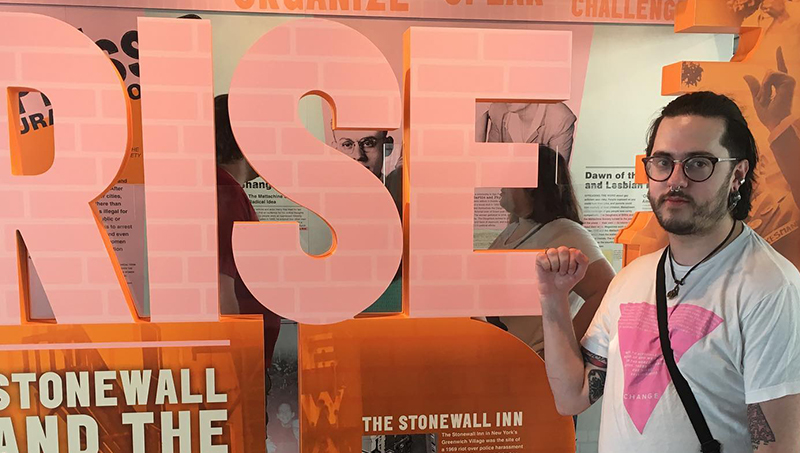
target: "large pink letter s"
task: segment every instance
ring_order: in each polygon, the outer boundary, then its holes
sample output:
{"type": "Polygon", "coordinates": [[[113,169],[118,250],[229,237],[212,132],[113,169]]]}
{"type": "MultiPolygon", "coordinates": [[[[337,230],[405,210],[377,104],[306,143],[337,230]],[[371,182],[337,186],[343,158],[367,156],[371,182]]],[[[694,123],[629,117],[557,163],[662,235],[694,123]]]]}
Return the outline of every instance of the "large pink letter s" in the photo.
{"type": "Polygon", "coordinates": [[[293,223],[243,223],[235,225],[233,243],[238,270],[254,295],[266,306],[282,316],[304,323],[332,323],[351,318],[376,300],[392,280],[400,261],[402,250],[402,228],[392,198],[378,179],[364,167],[315,138],[305,129],[298,115],[298,102],[305,94],[314,93],[324,96],[334,106],[335,128],[352,129],[392,130],[400,127],[401,101],[397,80],[384,56],[367,38],[346,26],[325,20],[303,19],[289,22],[266,33],[245,55],[235,72],[230,89],[230,111],[235,136],[250,163],[269,183],[296,202],[314,211],[329,223],[334,232],[334,245],[324,257],[311,257],[301,250],[297,225],[293,223]]]}

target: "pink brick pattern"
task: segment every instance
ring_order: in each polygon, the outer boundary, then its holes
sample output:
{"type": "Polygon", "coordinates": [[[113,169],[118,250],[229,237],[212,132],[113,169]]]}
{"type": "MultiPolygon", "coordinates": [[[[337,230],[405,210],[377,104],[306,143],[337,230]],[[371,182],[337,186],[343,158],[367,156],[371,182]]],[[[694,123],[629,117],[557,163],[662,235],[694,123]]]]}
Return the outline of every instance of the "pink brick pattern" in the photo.
{"type": "Polygon", "coordinates": [[[213,112],[213,90],[210,22],[205,20],[139,18],[138,26],[139,34],[142,93],[142,117],[147,218],[148,255],[150,262],[150,290],[151,322],[185,322],[214,321],[219,319],[216,220],[216,181],[213,112]]]}
{"type": "Polygon", "coordinates": [[[318,19],[302,19],[289,22],[266,33],[243,57],[233,77],[230,93],[231,120],[236,138],[246,156],[262,176],[286,196],[316,212],[332,226],[336,238],[334,247],[325,258],[308,256],[300,247],[298,226],[293,223],[243,223],[235,225],[233,243],[239,271],[249,288],[264,305],[282,316],[303,323],[326,324],[351,318],[376,300],[392,280],[402,255],[402,228],[391,197],[378,179],[357,162],[318,140],[305,130],[298,116],[298,100],[308,92],[321,92],[333,100],[338,128],[389,130],[400,127],[401,105],[399,86],[390,66],[379,50],[361,34],[341,24],[318,19]]]}
{"type": "Polygon", "coordinates": [[[570,95],[571,60],[571,33],[560,31],[525,31],[437,28],[411,28],[406,34],[405,85],[410,88],[410,121],[406,122],[406,169],[409,173],[409,265],[407,298],[411,317],[451,317],[493,315],[528,315],[540,313],[534,270],[535,252],[473,252],[473,196],[475,187],[533,187],[537,185],[538,147],[534,144],[475,143],[475,100],[548,101],[567,100],[570,95]],[[535,74],[535,80],[519,84],[517,74],[535,74]],[[448,53],[436,52],[442,42],[448,43],[448,53]],[[489,52],[500,47],[504,52],[489,52]]]}
{"type": "MultiPolygon", "coordinates": [[[[185,11],[225,11],[243,13],[265,13],[303,15],[374,17],[404,17],[432,19],[489,20],[556,22],[671,24],[675,3],[669,2],[647,14],[643,12],[637,14],[636,6],[643,2],[613,3],[613,11],[597,14],[596,8],[592,13],[592,3],[572,0],[483,0],[479,1],[425,0],[206,0],[26,0],[25,4],[107,7],[140,8],[185,11]]],[[[325,45],[318,45],[318,55],[327,55],[325,45]]],[[[0,4],[18,4],[21,0],[0,0],[0,4]]],[[[439,49],[447,49],[446,42],[439,49]]]]}
{"type": "Polygon", "coordinates": [[[27,246],[58,323],[116,323],[133,321],[132,300],[126,283],[115,270],[119,267],[105,231],[98,226],[89,203],[109,188],[128,153],[126,99],[121,81],[111,61],[92,41],[72,26],[51,17],[19,13],[0,13],[0,115],[0,231],[3,235],[0,245],[1,269],[15,269],[15,272],[0,272],[0,324],[9,325],[19,324],[27,317],[18,285],[16,231],[20,232],[27,246]],[[27,88],[44,92],[53,103],[55,122],[55,157],[52,167],[41,175],[14,175],[11,166],[11,143],[18,129],[8,123],[20,121],[6,114],[7,105],[16,116],[16,96],[9,99],[9,88],[27,88]],[[102,113],[97,108],[97,99],[104,99],[102,113]]]}

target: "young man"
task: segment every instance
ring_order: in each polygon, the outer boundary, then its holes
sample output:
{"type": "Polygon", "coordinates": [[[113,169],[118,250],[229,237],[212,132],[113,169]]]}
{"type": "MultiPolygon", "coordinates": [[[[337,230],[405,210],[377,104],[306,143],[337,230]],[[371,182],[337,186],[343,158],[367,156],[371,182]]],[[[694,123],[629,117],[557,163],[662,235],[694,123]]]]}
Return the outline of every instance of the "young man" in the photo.
{"type": "Polygon", "coordinates": [[[330,145],[360,163],[382,181],[391,195],[402,218],[402,166],[384,173],[384,159],[393,151],[394,145],[392,137],[388,135],[387,131],[380,131],[332,130],[333,141],[330,145]]]}
{"type": "Polygon", "coordinates": [[[662,261],[669,333],[676,363],[693,393],[714,438],[720,442],[725,453],[752,452],[797,452],[800,444],[800,272],[743,223],[750,209],[757,155],[754,140],[738,107],[729,98],[706,91],[680,96],[666,107],[650,129],[645,166],[649,180],[649,199],[655,215],[669,237],[669,249],[638,258],[614,278],[580,347],[574,336],[567,297],[571,288],[585,273],[587,258],[574,248],[549,249],[538,257],[536,265],[543,316],[546,356],[559,358],[545,363],[558,410],[564,414],[579,414],[605,394],[602,408],[599,452],[699,452],[702,447],[674,385],[662,354],[656,310],[656,270],[662,261]]]}
{"type": "Polygon", "coordinates": [[[275,446],[275,453],[297,453],[299,450],[299,420],[289,403],[281,403],[278,407],[276,417],[280,422],[280,426],[270,432],[269,439],[275,446]]]}

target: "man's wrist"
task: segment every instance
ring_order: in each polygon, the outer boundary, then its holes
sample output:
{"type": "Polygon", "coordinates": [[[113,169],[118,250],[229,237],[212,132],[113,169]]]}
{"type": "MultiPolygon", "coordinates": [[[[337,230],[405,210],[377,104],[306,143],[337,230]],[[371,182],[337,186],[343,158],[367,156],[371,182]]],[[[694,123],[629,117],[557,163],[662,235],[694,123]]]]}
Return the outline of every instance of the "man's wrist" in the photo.
{"type": "Polygon", "coordinates": [[[797,130],[800,126],[800,118],[795,115],[790,115],[785,118],[773,128],[770,129],[770,133],[768,141],[771,144],[790,128],[793,127],[797,130]]]}
{"type": "Polygon", "coordinates": [[[568,294],[550,294],[552,295],[541,296],[542,315],[548,317],[561,317],[565,315],[569,318],[569,311],[568,294]]]}

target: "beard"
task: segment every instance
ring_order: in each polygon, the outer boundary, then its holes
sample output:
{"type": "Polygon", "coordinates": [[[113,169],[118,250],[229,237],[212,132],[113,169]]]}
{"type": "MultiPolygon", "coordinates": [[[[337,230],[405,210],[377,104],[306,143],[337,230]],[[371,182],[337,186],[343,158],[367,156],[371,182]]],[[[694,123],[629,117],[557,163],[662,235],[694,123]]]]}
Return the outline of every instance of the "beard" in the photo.
{"type": "Polygon", "coordinates": [[[680,190],[668,193],[655,200],[651,195],[648,188],[648,199],[655,215],[662,228],[669,233],[677,235],[689,235],[702,234],[711,230],[730,213],[728,208],[729,200],[729,191],[727,186],[723,184],[712,199],[705,203],[700,204],[680,190]],[[669,215],[664,205],[667,197],[677,197],[687,201],[690,212],[681,218],[677,215],[669,215]]]}

